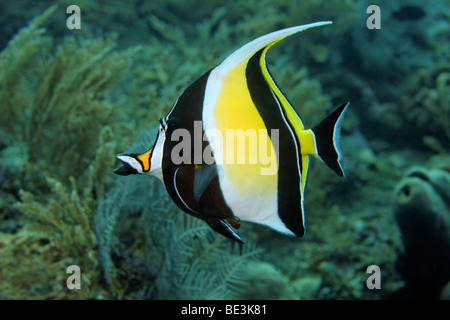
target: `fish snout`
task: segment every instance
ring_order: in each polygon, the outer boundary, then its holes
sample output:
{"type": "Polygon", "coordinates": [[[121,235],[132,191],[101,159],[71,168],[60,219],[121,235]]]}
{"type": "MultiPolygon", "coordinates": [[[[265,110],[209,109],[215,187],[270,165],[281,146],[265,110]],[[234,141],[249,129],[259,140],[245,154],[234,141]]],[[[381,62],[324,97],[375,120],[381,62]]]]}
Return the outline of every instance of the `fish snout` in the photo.
{"type": "Polygon", "coordinates": [[[120,154],[116,156],[118,160],[122,163],[122,166],[114,170],[114,173],[120,175],[124,176],[132,174],[138,174],[140,165],[138,161],[134,158],[133,154],[120,154]]]}

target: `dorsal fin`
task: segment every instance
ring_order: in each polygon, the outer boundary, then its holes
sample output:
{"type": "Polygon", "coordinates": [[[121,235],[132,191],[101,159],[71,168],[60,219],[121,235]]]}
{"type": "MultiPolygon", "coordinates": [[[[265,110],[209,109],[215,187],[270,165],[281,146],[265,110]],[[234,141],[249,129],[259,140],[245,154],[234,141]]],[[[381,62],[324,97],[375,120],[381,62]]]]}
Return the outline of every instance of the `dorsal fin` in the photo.
{"type": "Polygon", "coordinates": [[[232,69],[244,61],[248,59],[261,49],[267,46],[271,47],[270,46],[281,40],[286,37],[299,32],[315,27],[330,24],[333,22],[331,21],[322,21],[304,25],[287,28],[270,33],[260,37],[248,43],[235,51],[224,60],[220,65],[216,67],[216,71],[221,73],[223,72],[225,73],[232,69]]]}

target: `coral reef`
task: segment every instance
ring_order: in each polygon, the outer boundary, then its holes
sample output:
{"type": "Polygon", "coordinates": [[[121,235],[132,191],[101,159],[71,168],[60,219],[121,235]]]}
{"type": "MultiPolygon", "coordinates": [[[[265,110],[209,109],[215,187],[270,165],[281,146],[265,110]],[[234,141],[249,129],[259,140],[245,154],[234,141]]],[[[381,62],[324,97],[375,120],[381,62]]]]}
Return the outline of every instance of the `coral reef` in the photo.
{"type": "Polygon", "coordinates": [[[2,224],[13,226],[2,230],[1,241],[2,268],[0,285],[2,298],[90,298],[100,294],[97,280],[100,274],[96,253],[97,242],[91,224],[95,209],[96,197],[102,195],[107,184],[115,143],[112,130],[108,125],[114,118],[115,111],[108,98],[108,91],[126,66],[126,54],[110,54],[114,40],[77,40],[68,38],[58,46],[55,54],[51,37],[45,35],[41,25],[57,8],[53,7],[33,21],[16,36],[0,54],[0,95],[2,99],[3,116],[0,121],[6,149],[1,152],[2,165],[1,169],[5,176],[15,177],[2,182],[2,191],[13,195],[0,208],[2,224]],[[80,265],[83,271],[82,278],[87,287],[80,292],[65,290],[66,268],[72,264],[80,265]],[[79,51],[80,55],[73,55],[74,50],[79,51]],[[78,45],[85,47],[78,50],[78,45]]]}
{"type": "MultiPolygon", "coordinates": [[[[53,7],[42,16],[33,21],[28,28],[22,30],[9,44],[0,57],[0,97],[3,102],[3,115],[0,120],[1,129],[8,145],[23,145],[18,149],[25,165],[21,166],[8,166],[27,175],[28,184],[20,187],[32,189],[34,183],[38,183],[44,172],[51,176],[67,177],[72,176],[76,178],[82,177],[93,158],[98,147],[98,138],[107,125],[114,131],[118,131],[120,123],[116,121],[118,113],[117,105],[111,102],[114,97],[111,90],[120,78],[126,68],[131,51],[120,53],[110,53],[114,46],[114,39],[81,40],[69,37],[54,50],[51,37],[43,35],[44,30],[38,27],[57,7],[53,7]]],[[[62,182],[67,185],[70,181],[66,180],[62,182]]]]}
{"type": "MultiPolygon", "coordinates": [[[[432,299],[438,299],[445,285],[450,282],[450,198],[448,192],[450,185],[450,174],[448,170],[450,166],[450,158],[446,156],[440,156],[437,165],[430,168],[418,167],[411,168],[406,174],[404,179],[400,181],[396,189],[396,198],[394,210],[395,217],[401,232],[404,251],[398,258],[397,267],[405,282],[404,287],[397,291],[392,297],[397,298],[432,299]]],[[[436,159],[430,161],[436,163],[436,159]]]]}

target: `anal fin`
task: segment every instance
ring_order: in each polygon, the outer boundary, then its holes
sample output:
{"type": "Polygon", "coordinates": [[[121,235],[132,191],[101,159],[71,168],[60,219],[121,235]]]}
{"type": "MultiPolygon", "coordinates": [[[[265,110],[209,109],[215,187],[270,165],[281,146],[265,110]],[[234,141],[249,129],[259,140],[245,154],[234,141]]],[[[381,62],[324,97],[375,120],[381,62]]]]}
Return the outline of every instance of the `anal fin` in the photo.
{"type": "Polygon", "coordinates": [[[244,243],[243,239],[239,236],[235,229],[224,219],[208,218],[204,219],[212,229],[226,237],[235,240],[239,242],[244,243]]]}

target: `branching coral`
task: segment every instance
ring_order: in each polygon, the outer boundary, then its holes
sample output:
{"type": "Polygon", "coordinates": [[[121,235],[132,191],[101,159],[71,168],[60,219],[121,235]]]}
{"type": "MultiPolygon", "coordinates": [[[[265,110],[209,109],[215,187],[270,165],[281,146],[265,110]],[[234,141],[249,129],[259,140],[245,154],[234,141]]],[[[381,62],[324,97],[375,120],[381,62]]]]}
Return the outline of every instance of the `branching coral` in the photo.
{"type": "MultiPolygon", "coordinates": [[[[38,27],[57,9],[53,6],[19,33],[0,55],[0,95],[4,116],[0,118],[2,133],[8,145],[19,145],[20,154],[2,153],[3,163],[13,163],[20,159],[21,166],[5,166],[17,182],[12,187],[22,189],[16,194],[21,199],[12,207],[7,203],[2,205],[1,211],[6,211],[8,216],[20,221],[18,227],[9,234],[0,233],[1,268],[0,291],[5,298],[91,298],[101,293],[97,281],[100,271],[96,255],[97,240],[92,228],[92,221],[96,206],[96,197],[102,197],[109,180],[116,142],[110,125],[117,112],[110,101],[112,86],[119,78],[126,65],[131,52],[113,53],[114,40],[84,40],[68,38],[59,45],[53,55],[52,37],[44,36],[44,30],[38,27]],[[72,263],[81,267],[84,290],[72,292],[65,287],[66,269],[72,263]]],[[[2,189],[6,186],[2,180],[2,189]]],[[[9,190],[15,194],[17,190],[9,190]]]]}
{"type": "Polygon", "coordinates": [[[51,37],[43,36],[44,30],[39,27],[50,14],[56,10],[54,6],[44,14],[32,22],[28,28],[23,29],[0,55],[0,98],[2,102],[3,115],[0,119],[1,126],[7,136],[12,137],[15,143],[24,143],[26,147],[24,156],[28,161],[27,174],[42,170],[42,166],[46,166],[45,171],[54,176],[66,177],[71,175],[77,177],[84,173],[98,145],[97,139],[103,127],[111,125],[114,131],[118,129],[117,117],[119,108],[111,102],[113,96],[111,89],[120,78],[126,68],[133,50],[122,52],[111,52],[115,46],[114,38],[89,40],[68,37],[54,50],[51,37]],[[55,165],[48,166],[49,162],[55,165]]]}
{"type": "Polygon", "coordinates": [[[95,249],[96,245],[96,238],[91,230],[90,223],[92,212],[93,198],[87,198],[81,199],[77,193],[75,182],[72,178],[73,188],[72,193],[68,193],[60,183],[52,178],[47,180],[55,195],[46,205],[36,201],[31,193],[25,191],[21,192],[22,201],[16,205],[17,209],[26,215],[30,222],[25,225],[17,234],[1,237],[2,240],[8,239],[12,242],[2,247],[2,275],[1,284],[10,286],[6,291],[2,289],[2,294],[7,298],[19,297],[26,298],[88,298],[99,292],[97,287],[96,280],[99,270],[95,249]],[[66,288],[65,283],[68,276],[66,270],[69,265],[79,265],[82,272],[82,291],[72,291],[66,288]],[[16,289],[22,287],[25,292],[21,292],[16,289]]]}
{"type": "Polygon", "coordinates": [[[92,227],[92,223],[96,202],[92,190],[97,190],[97,194],[102,194],[105,168],[97,166],[98,162],[106,158],[111,159],[113,143],[108,139],[112,138],[108,126],[102,132],[96,157],[88,170],[88,187],[80,194],[75,178],[70,177],[71,191],[56,179],[47,178],[47,184],[50,189],[46,200],[39,200],[30,192],[20,190],[21,201],[15,204],[14,208],[25,216],[21,219],[23,226],[17,233],[11,234],[0,233],[0,271],[0,290],[2,298],[61,298],[66,299],[89,298],[109,295],[101,289],[98,281],[101,271],[97,258],[97,240],[92,227]],[[74,264],[81,268],[82,276],[82,290],[72,291],[66,288],[67,267],[74,264]]]}

